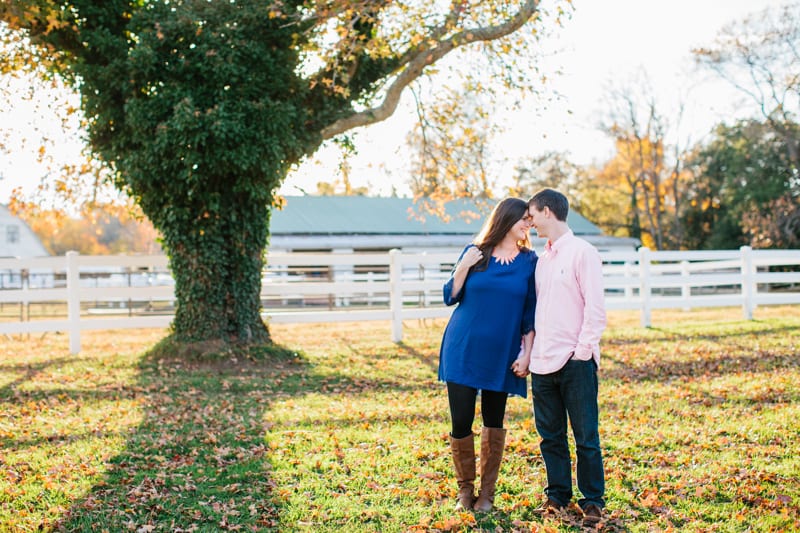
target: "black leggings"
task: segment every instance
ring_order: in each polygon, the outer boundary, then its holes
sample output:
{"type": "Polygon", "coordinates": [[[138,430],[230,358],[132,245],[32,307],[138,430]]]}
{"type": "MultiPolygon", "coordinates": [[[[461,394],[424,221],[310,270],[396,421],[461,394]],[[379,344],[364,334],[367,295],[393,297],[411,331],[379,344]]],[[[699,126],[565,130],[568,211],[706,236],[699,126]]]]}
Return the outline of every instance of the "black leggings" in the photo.
{"type": "MultiPolygon", "coordinates": [[[[451,436],[456,439],[465,437],[471,434],[475,416],[476,400],[478,389],[450,382],[447,382],[447,387],[452,426],[451,436]]],[[[484,426],[491,428],[503,428],[504,417],[508,393],[485,390],[481,390],[481,412],[484,426]]]]}

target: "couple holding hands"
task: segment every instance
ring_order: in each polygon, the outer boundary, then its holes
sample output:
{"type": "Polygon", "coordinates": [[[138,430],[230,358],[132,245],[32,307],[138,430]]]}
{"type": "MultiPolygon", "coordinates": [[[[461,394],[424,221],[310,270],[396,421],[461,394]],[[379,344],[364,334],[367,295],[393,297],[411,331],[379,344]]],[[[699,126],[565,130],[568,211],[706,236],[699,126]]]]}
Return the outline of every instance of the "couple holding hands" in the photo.
{"type": "Polygon", "coordinates": [[[508,394],[527,397],[527,378],[530,374],[534,418],[547,475],[546,498],[538,513],[556,513],[567,507],[573,498],[571,461],[567,438],[569,422],[576,443],[578,504],[583,512],[583,526],[595,527],[602,519],[605,489],[603,463],[598,430],[598,390],[599,342],[606,323],[603,295],[602,264],[598,251],[589,243],[575,236],[567,223],[568,201],[562,193],[546,188],[527,201],[507,197],[496,206],[475,239],[462,253],[443,289],[445,304],[456,305],[445,330],[440,351],[439,379],[446,383],[452,424],[450,441],[458,488],[457,508],[488,511],[493,508],[495,489],[507,434],[503,426],[508,394]],[[479,490],[475,492],[476,460],[473,426],[478,395],[481,401],[482,429],[480,437],[479,490]],[[531,227],[547,242],[540,257],[533,251],[529,237],[531,227]]]}

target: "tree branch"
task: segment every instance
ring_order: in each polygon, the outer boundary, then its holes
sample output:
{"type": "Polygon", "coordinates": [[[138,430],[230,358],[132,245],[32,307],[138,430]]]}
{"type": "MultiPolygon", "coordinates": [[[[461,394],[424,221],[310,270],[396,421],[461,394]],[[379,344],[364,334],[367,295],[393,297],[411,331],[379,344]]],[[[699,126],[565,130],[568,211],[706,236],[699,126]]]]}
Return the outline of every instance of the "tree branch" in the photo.
{"type": "MultiPolygon", "coordinates": [[[[361,112],[355,112],[334,122],[321,130],[322,140],[328,139],[357,127],[365,126],[385,120],[395,112],[404,89],[422,74],[424,68],[436,62],[455,49],[475,42],[495,40],[512,33],[521,27],[534,15],[538,8],[539,0],[525,0],[516,14],[505,22],[501,24],[473,29],[465,29],[431,46],[424,46],[406,55],[400,65],[401,70],[390,84],[382,101],[379,105],[361,112]]],[[[444,24],[452,23],[454,17],[460,14],[453,11],[444,24]]],[[[461,10],[462,2],[453,2],[452,10],[461,10]]]]}

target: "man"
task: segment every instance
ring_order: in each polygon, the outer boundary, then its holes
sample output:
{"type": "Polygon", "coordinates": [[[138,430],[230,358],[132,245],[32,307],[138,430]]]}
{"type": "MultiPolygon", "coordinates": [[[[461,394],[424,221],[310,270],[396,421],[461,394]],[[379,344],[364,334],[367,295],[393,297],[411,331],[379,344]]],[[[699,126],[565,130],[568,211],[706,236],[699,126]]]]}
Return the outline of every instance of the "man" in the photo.
{"type": "Polygon", "coordinates": [[[567,438],[569,418],[576,444],[577,466],[577,485],[583,497],[577,501],[584,514],[583,526],[594,527],[601,521],[604,505],[604,470],[598,430],[598,387],[597,372],[600,357],[599,342],[606,323],[601,259],[597,250],[586,241],[575,236],[566,221],[569,208],[568,199],[556,190],[544,189],[533,196],[528,203],[531,223],[540,237],[548,239],[535,270],[537,300],[535,320],[535,336],[528,367],[531,373],[535,424],[541,440],[540,447],[547,473],[546,502],[540,512],[559,511],[569,504],[573,496],[570,457],[567,438]]]}

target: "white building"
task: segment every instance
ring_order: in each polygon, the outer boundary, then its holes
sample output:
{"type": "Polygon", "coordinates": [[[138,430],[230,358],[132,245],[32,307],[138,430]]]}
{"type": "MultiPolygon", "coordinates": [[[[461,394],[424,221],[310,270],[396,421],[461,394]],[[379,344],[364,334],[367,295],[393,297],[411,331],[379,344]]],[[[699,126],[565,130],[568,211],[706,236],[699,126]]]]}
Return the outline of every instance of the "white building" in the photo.
{"type": "Polygon", "coordinates": [[[11,213],[6,206],[0,204],[0,257],[19,257],[23,258],[47,256],[51,255],[46,250],[40,240],[26,223],[11,213]]]}

